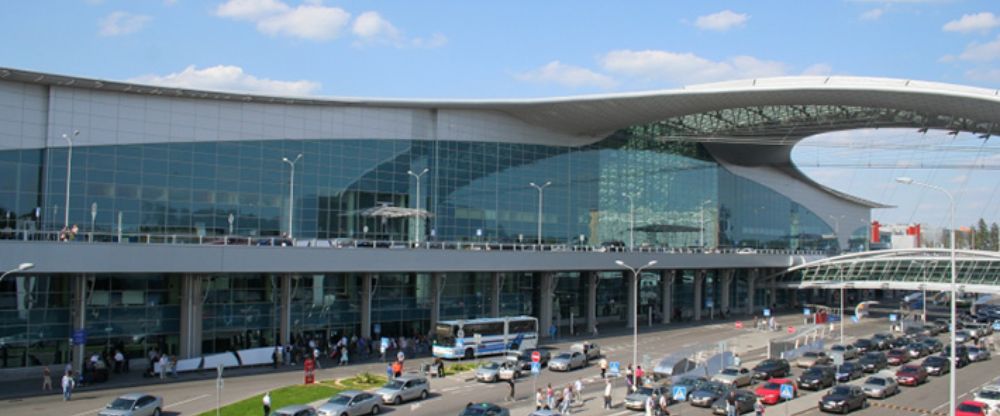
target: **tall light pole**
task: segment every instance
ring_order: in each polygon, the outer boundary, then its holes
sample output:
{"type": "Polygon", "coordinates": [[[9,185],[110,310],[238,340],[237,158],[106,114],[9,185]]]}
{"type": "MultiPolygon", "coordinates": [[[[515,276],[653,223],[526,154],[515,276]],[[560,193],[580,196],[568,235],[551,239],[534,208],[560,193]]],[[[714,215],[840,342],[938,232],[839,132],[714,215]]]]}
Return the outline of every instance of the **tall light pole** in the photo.
{"type": "Polygon", "coordinates": [[[290,176],[289,199],[288,239],[293,239],[293,224],[294,202],[294,187],[295,165],[303,156],[300,152],[294,160],[290,160],[286,157],[282,157],[282,161],[290,165],[290,176]]]}
{"type": "MultiPolygon", "coordinates": [[[[633,306],[633,336],[633,363],[638,366],[638,308],[638,291],[639,285],[638,276],[643,270],[656,264],[658,260],[651,260],[645,265],[636,269],[628,265],[621,260],[615,260],[616,264],[631,271],[633,275],[634,284],[632,296],[633,306]]],[[[636,371],[633,371],[633,379],[632,385],[638,387],[636,371]]]]}
{"type": "Polygon", "coordinates": [[[956,305],[957,289],[956,285],[957,277],[956,244],[956,232],[954,224],[954,220],[955,202],[952,194],[947,190],[941,187],[917,181],[909,177],[899,177],[894,180],[902,184],[920,186],[942,192],[949,198],[949,208],[950,242],[951,246],[950,255],[951,280],[950,289],[950,296],[951,300],[950,311],[951,324],[950,333],[950,351],[949,394],[950,406],[949,415],[954,416],[956,411],[956,305]]]}
{"type": "Polygon", "coordinates": [[[703,250],[706,246],[705,239],[705,223],[704,214],[705,206],[713,201],[707,200],[700,205],[700,243],[703,250]]]}
{"type": "Polygon", "coordinates": [[[74,130],[72,135],[66,133],[62,134],[62,138],[66,140],[68,144],[66,179],[65,201],[64,208],[64,229],[68,229],[69,225],[69,211],[71,183],[72,156],[73,148],[73,138],[80,134],[80,130],[74,130]]]}
{"type": "Polygon", "coordinates": [[[14,273],[21,272],[34,268],[34,263],[20,263],[17,268],[9,270],[1,274],[0,275],[0,282],[2,282],[3,278],[10,274],[14,273]]]}
{"type": "Polygon", "coordinates": [[[634,198],[642,194],[638,192],[633,195],[633,194],[622,193],[622,196],[628,198],[630,207],[629,210],[630,214],[629,227],[629,249],[631,252],[634,248],[634,198]]]}
{"type": "Polygon", "coordinates": [[[421,191],[420,193],[421,179],[422,175],[426,174],[429,170],[428,168],[424,168],[419,174],[414,173],[411,169],[407,171],[408,175],[413,176],[416,181],[416,208],[417,212],[416,215],[417,221],[415,229],[415,242],[419,245],[421,233],[420,231],[421,219],[422,213],[420,212],[421,206],[421,191]]]}
{"type": "Polygon", "coordinates": [[[543,210],[543,189],[551,185],[551,181],[548,181],[543,184],[539,186],[532,182],[529,183],[530,186],[538,190],[538,214],[537,237],[537,244],[540,246],[542,243],[542,232],[543,210]]]}

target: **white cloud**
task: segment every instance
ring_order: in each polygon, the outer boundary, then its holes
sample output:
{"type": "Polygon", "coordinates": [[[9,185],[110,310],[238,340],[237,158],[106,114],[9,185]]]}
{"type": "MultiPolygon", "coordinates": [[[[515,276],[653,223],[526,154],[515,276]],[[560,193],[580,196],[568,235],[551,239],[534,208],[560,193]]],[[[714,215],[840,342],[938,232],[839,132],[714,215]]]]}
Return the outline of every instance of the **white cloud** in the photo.
{"type": "Polygon", "coordinates": [[[960,19],[947,22],[942,29],[949,32],[956,32],[967,33],[977,31],[985,33],[1000,25],[1000,18],[989,12],[983,12],[976,14],[971,14],[963,15],[960,19]]]}
{"type": "Polygon", "coordinates": [[[828,64],[822,63],[818,63],[820,64],[815,64],[808,67],[802,72],[802,75],[830,75],[832,72],[832,67],[828,64]]]}
{"type": "Polygon", "coordinates": [[[136,32],[142,29],[143,27],[151,18],[150,16],[140,15],[133,14],[121,11],[115,11],[99,21],[99,33],[103,36],[116,36],[128,34],[136,32]]]}
{"type": "Polygon", "coordinates": [[[145,75],[127,80],[132,82],[170,87],[223,91],[262,93],[289,96],[298,96],[314,94],[322,86],[316,82],[303,80],[293,81],[279,81],[256,77],[246,73],[239,66],[221,65],[199,69],[192,64],[182,71],[165,75],[145,75]]]}
{"type": "Polygon", "coordinates": [[[749,15],[737,13],[727,9],[717,13],[698,17],[695,23],[696,27],[704,30],[725,31],[735,27],[740,27],[744,25],[749,18],[749,15]]]}
{"type": "Polygon", "coordinates": [[[328,40],[337,38],[350,21],[350,13],[340,8],[323,6],[321,1],[311,1],[293,8],[279,0],[230,0],[216,8],[216,15],[227,18],[256,22],[258,31],[272,36],[281,35],[313,40],[328,40]]]}
{"type": "Polygon", "coordinates": [[[737,56],[721,61],[714,61],[689,53],[680,53],[658,50],[614,50],[601,57],[601,65],[607,71],[622,74],[647,80],[664,81],[683,84],[735,79],[777,76],[785,74],[786,70],[785,64],[775,61],[768,61],[749,56],[737,56]]]}
{"type": "Polygon", "coordinates": [[[966,49],[957,57],[962,60],[975,61],[990,61],[1000,59],[1000,34],[994,41],[983,43],[974,42],[966,47],[966,49]]]}
{"type": "Polygon", "coordinates": [[[352,28],[352,32],[364,41],[379,42],[389,42],[394,43],[399,42],[401,34],[399,30],[390,22],[382,17],[378,12],[373,11],[369,11],[363,13],[356,18],[352,28]]]}
{"type": "Polygon", "coordinates": [[[426,38],[417,37],[412,39],[410,42],[414,47],[423,48],[435,48],[444,46],[448,42],[448,38],[444,35],[440,33],[433,33],[430,37],[426,38]]]}
{"type": "Polygon", "coordinates": [[[878,20],[884,14],[886,10],[882,8],[876,8],[864,12],[858,17],[862,20],[878,20]]]}
{"type": "Polygon", "coordinates": [[[965,72],[965,77],[973,80],[996,83],[1000,83],[1000,69],[994,68],[982,69],[984,68],[978,68],[976,69],[971,69],[965,72]]]}
{"type": "Polygon", "coordinates": [[[617,83],[611,78],[606,75],[598,73],[586,68],[569,65],[564,64],[558,61],[552,61],[540,68],[516,74],[515,78],[522,81],[544,83],[552,83],[575,88],[586,87],[613,88],[617,83]]]}

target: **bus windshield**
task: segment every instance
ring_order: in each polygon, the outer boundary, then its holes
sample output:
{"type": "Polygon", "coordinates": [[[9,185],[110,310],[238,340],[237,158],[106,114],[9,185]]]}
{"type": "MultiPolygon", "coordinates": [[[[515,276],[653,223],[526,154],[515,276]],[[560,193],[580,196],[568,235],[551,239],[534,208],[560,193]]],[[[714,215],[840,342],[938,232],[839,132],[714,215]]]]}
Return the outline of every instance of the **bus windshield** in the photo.
{"type": "Polygon", "coordinates": [[[447,345],[454,345],[455,341],[455,336],[456,328],[454,325],[446,324],[438,324],[435,329],[433,340],[434,344],[447,345]]]}

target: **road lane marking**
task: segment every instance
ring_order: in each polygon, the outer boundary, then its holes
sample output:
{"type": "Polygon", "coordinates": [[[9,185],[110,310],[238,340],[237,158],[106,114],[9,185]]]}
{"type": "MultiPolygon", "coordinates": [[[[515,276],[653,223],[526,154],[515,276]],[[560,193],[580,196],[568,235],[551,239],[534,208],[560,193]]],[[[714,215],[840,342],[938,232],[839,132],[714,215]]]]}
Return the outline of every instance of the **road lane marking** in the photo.
{"type": "Polygon", "coordinates": [[[71,416],[84,416],[90,414],[96,413],[106,408],[104,407],[93,410],[85,411],[71,416]]]}
{"type": "Polygon", "coordinates": [[[181,405],[205,398],[207,398],[211,396],[210,394],[204,394],[199,396],[178,402],[167,405],[163,407],[165,409],[181,405]]]}

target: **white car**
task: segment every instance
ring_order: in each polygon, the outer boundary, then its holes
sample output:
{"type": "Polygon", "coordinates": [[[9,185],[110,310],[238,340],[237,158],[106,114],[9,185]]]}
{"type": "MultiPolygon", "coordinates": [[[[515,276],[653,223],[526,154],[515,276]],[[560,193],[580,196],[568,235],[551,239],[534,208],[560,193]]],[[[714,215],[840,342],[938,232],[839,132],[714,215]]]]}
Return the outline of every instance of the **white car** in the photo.
{"type": "Polygon", "coordinates": [[[1000,405],[1000,385],[990,385],[984,387],[979,391],[975,393],[975,400],[987,404],[991,408],[995,408],[1000,405]]]}

